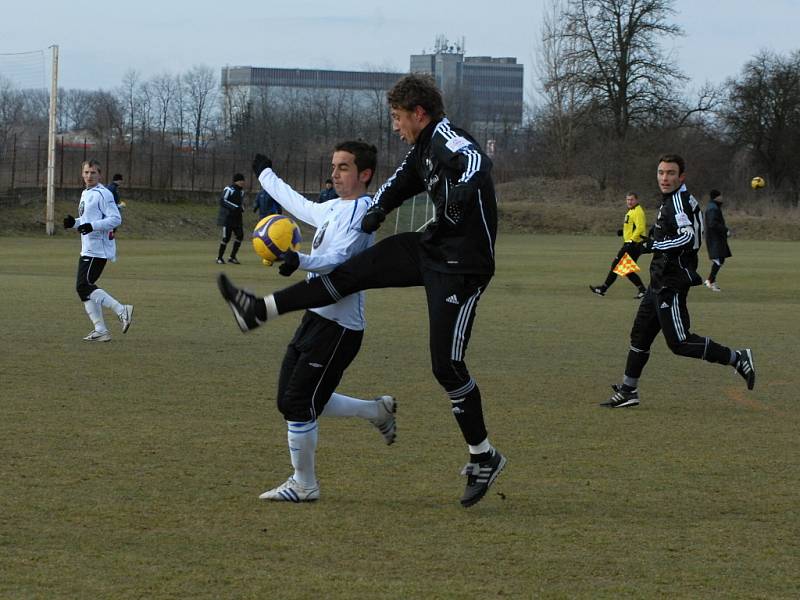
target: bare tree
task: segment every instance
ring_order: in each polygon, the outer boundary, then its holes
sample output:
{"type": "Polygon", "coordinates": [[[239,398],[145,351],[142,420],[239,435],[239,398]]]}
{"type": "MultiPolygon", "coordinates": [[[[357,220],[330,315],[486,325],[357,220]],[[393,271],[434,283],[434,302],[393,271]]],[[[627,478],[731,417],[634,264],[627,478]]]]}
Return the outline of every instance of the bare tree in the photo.
{"type": "Polygon", "coordinates": [[[188,110],[193,131],[194,146],[196,151],[200,149],[201,141],[209,131],[209,125],[215,117],[216,99],[218,93],[216,76],[214,70],[207,66],[198,65],[191,68],[183,77],[186,88],[186,93],[188,101],[188,110]]]}
{"type": "Polygon", "coordinates": [[[663,52],[661,45],[662,39],[683,35],[680,27],[668,21],[674,12],[674,0],[567,0],[560,34],[564,39],[565,50],[562,57],[571,64],[557,77],[562,81],[569,84],[607,120],[606,124],[617,139],[623,140],[632,124],[651,124],[659,112],[673,104],[676,99],[675,91],[686,78],[670,56],[663,52]]]}
{"type": "Polygon", "coordinates": [[[138,110],[138,91],[140,83],[140,76],[138,72],[132,68],[125,72],[119,92],[119,99],[121,104],[124,109],[124,118],[127,124],[127,133],[129,141],[133,141],[136,127],[135,121],[138,110]]]}
{"type": "Polygon", "coordinates": [[[791,185],[791,199],[796,205],[800,196],[800,171],[797,166],[800,161],[800,50],[788,56],[781,56],[768,51],[763,51],[745,65],[741,76],[728,82],[728,105],[724,113],[724,119],[736,143],[746,146],[751,154],[756,167],[763,169],[772,187],[779,189],[787,182],[791,185]]]}
{"type": "Polygon", "coordinates": [[[164,143],[172,109],[176,100],[178,83],[172,75],[166,73],[156,76],[151,80],[151,84],[156,117],[155,120],[160,138],[160,142],[164,143]]]}

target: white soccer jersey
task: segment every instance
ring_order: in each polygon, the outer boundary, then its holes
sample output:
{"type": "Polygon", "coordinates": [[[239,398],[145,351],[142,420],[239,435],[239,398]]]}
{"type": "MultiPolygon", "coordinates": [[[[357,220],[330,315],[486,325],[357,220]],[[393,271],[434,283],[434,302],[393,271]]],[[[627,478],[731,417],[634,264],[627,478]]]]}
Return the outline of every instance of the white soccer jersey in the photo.
{"type": "MultiPolygon", "coordinates": [[[[374,234],[367,234],[361,231],[361,221],[372,200],[366,195],[353,200],[345,200],[338,198],[321,203],[312,202],[294,190],[277,176],[272,169],[264,169],[259,178],[262,187],[284,208],[298,219],[317,228],[313,240],[310,254],[299,253],[299,268],[309,272],[309,278],[328,273],[340,264],[370,246],[374,240],[374,234]]],[[[346,296],[334,304],[310,310],[351,330],[363,330],[366,324],[364,313],[364,291],[346,296]]]]}
{"type": "Polygon", "coordinates": [[[78,217],[75,224],[75,228],[84,223],[91,223],[93,231],[85,235],[81,235],[81,255],[102,258],[115,261],[116,257],[116,245],[112,231],[122,223],[121,215],[111,192],[101,184],[97,185],[82,192],[78,210],[78,217]]]}

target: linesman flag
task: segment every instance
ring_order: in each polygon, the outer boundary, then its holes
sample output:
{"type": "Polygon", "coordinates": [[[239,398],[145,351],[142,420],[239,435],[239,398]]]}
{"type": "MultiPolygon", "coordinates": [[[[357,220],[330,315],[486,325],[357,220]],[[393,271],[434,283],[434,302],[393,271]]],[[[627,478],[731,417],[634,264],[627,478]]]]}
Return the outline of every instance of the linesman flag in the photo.
{"type": "Polygon", "coordinates": [[[631,258],[627,252],[623,254],[623,255],[613,270],[614,273],[620,276],[626,276],[631,273],[635,273],[641,270],[635,261],[631,258]]]}

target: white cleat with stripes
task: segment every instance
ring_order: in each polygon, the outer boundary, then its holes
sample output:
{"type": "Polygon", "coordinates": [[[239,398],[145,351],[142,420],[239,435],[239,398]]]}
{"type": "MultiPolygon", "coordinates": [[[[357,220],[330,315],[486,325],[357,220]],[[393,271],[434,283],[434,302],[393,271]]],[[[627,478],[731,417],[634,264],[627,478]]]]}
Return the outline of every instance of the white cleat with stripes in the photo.
{"type": "Polygon", "coordinates": [[[262,500],[299,503],[302,502],[311,502],[319,500],[320,496],[320,492],[318,483],[313,487],[307,488],[299,484],[293,477],[289,477],[286,482],[275,488],[265,492],[258,497],[262,500]]]}
{"type": "Polygon", "coordinates": [[[397,408],[397,402],[392,396],[381,396],[374,401],[378,404],[379,417],[375,419],[370,419],[370,421],[379,431],[383,437],[387,445],[393,444],[396,438],[396,419],[395,415],[397,408]]]}

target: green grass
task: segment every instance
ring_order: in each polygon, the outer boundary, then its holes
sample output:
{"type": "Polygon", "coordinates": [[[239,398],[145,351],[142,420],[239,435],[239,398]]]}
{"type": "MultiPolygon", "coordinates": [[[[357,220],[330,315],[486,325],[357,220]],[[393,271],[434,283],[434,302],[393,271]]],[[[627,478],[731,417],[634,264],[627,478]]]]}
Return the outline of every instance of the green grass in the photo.
{"type": "MultiPolygon", "coordinates": [[[[261,504],[256,496],[290,474],[285,428],[274,402],[278,365],[299,317],[292,314],[243,337],[215,288],[214,240],[173,242],[120,239],[120,262],[108,265],[101,285],[121,300],[136,304],[135,323],[125,337],[107,315],[115,339],[93,346],[79,339],[92,328],[73,290],[78,239],[61,235],[53,239],[0,237],[0,394],[0,598],[796,598],[800,592],[800,532],[797,487],[800,476],[797,342],[800,337],[800,278],[796,243],[738,241],[720,277],[721,295],[698,287],[689,296],[693,330],[730,346],[753,346],[759,381],[751,393],[730,368],[674,357],[659,338],[642,382],[640,408],[612,412],[597,407],[621,376],[635,304],[632,285],[619,280],[604,299],[590,294],[586,285],[600,282],[617,247],[616,237],[505,236],[498,243],[499,272],[480,304],[467,360],[482,390],[491,438],[509,457],[509,466],[483,501],[467,511],[458,506],[465,449],[445,398],[429,371],[424,296],[420,289],[369,291],[366,342],[339,389],[363,397],[392,393],[399,399],[399,442],[387,448],[371,425],[355,420],[323,420],[317,464],[323,499],[314,505],[261,504]]],[[[288,283],[246,251],[242,267],[225,266],[236,282],[265,293],[288,283]]]]}

